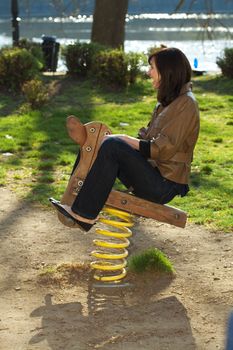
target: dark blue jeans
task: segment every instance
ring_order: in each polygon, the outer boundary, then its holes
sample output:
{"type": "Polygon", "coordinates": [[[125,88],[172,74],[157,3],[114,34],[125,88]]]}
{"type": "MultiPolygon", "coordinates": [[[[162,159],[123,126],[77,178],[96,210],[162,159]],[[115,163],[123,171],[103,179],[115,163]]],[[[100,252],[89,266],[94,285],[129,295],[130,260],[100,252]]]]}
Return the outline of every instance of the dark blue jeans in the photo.
{"type": "Polygon", "coordinates": [[[226,350],[232,350],[233,348],[233,313],[232,311],[230,318],[229,317],[228,328],[228,332],[227,339],[226,350]]]}
{"type": "Polygon", "coordinates": [[[162,204],[169,203],[179,192],[179,184],[162,177],[158,169],[152,167],[150,163],[142,156],[140,152],[134,149],[125,142],[116,137],[105,140],[100,148],[96,159],[81,189],[72,206],[72,210],[79,215],[89,219],[95,219],[103,207],[111,191],[117,177],[127,188],[132,187],[135,195],[150,201],[162,204]]]}

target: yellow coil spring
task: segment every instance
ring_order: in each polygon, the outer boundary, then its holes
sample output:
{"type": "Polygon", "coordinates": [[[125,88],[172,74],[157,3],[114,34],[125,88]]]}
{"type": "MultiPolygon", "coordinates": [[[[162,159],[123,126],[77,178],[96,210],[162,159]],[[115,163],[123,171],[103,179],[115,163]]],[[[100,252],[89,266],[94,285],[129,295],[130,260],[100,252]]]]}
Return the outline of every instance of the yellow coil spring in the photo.
{"type": "Polygon", "coordinates": [[[128,247],[130,243],[128,237],[132,236],[132,231],[128,228],[133,226],[133,216],[127,212],[107,207],[105,207],[102,212],[121,219],[121,221],[117,221],[112,219],[108,219],[101,217],[98,221],[112,227],[117,228],[117,232],[104,229],[97,228],[96,231],[97,234],[102,235],[109,237],[112,241],[105,241],[96,239],[93,241],[94,245],[108,250],[107,252],[97,251],[91,252],[91,255],[101,260],[92,262],[91,265],[92,268],[99,271],[94,273],[94,278],[99,281],[108,282],[118,282],[126,276],[126,268],[127,263],[125,258],[128,256],[128,252],[126,248],[128,247]],[[109,271],[114,271],[114,275],[109,275],[109,271]],[[102,275],[105,271],[108,275],[102,275]],[[121,262],[116,263],[117,259],[121,262]]]}

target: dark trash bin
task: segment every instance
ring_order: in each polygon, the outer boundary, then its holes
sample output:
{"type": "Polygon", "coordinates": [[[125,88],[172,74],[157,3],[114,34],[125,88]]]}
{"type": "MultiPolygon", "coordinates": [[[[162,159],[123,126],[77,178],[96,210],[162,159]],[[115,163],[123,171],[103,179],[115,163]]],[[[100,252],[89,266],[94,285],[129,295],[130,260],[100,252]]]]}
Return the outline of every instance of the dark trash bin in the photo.
{"type": "Polygon", "coordinates": [[[56,72],[58,60],[58,57],[60,45],[57,41],[56,43],[56,37],[52,36],[42,36],[42,49],[44,57],[45,65],[44,71],[49,71],[56,72]]]}

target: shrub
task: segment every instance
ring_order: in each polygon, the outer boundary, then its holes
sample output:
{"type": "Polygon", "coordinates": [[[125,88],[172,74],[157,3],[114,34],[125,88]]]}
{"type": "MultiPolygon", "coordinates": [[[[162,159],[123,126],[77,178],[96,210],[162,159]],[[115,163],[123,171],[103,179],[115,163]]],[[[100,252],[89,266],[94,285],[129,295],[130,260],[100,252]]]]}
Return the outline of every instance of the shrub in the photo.
{"type": "Polygon", "coordinates": [[[91,68],[94,55],[101,50],[105,48],[104,47],[98,44],[94,43],[80,43],[78,42],[72,45],[68,45],[63,51],[63,55],[64,55],[69,74],[81,77],[86,77],[91,68]]]}
{"type": "Polygon", "coordinates": [[[5,88],[16,90],[20,89],[25,82],[35,77],[38,73],[41,67],[41,65],[37,59],[29,52],[25,49],[15,48],[11,49],[7,48],[0,50],[0,84],[5,88]]]}
{"type": "Polygon", "coordinates": [[[127,57],[128,71],[128,79],[130,84],[134,84],[136,80],[137,77],[141,74],[142,68],[143,66],[147,65],[147,61],[145,55],[138,53],[130,52],[125,56],[127,57]]]}
{"type": "Polygon", "coordinates": [[[147,53],[148,57],[153,54],[165,48],[167,48],[167,46],[163,44],[162,43],[159,47],[157,46],[153,46],[149,48],[148,49],[147,53]]]}
{"type": "Polygon", "coordinates": [[[71,45],[69,45],[65,48],[62,53],[65,58],[68,70],[68,74],[80,77],[86,77],[90,74],[96,80],[107,85],[114,87],[126,87],[128,83],[134,83],[145,61],[142,54],[132,53],[125,54],[122,50],[109,48],[95,43],[78,43],[71,45]]]}
{"type": "Polygon", "coordinates": [[[34,108],[38,108],[45,104],[48,100],[48,92],[42,81],[38,79],[34,79],[24,83],[22,90],[25,96],[28,103],[30,103],[31,107],[34,108]]]}
{"type": "Polygon", "coordinates": [[[117,49],[109,50],[102,51],[96,54],[94,60],[92,68],[92,73],[96,80],[109,86],[114,87],[126,87],[128,83],[128,66],[126,54],[121,50],[117,49]]]}
{"type": "Polygon", "coordinates": [[[219,66],[221,70],[223,75],[231,79],[233,79],[233,48],[225,48],[224,50],[224,54],[222,58],[218,57],[216,61],[217,65],[219,66]]]}
{"type": "Polygon", "coordinates": [[[41,44],[40,43],[36,43],[26,39],[27,38],[21,38],[19,42],[19,46],[20,48],[24,48],[28,51],[40,62],[41,66],[42,70],[43,69],[45,64],[44,57],[41,44]]]}

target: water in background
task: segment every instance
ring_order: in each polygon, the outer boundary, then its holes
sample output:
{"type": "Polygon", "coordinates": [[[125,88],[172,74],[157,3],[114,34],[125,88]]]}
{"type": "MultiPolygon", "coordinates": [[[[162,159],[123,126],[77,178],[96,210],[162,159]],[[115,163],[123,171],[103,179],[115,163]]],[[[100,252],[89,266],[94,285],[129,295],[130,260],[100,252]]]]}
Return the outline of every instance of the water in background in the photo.
{"type": "MultiPolygon", "coordinates": [[[[229,39],[233,34],[233,14],[215,14],[211,15],[197,14],[188,14],[177,13],[172,15],[164,13],[160,14],[155,14],[128,15],[126,19],[126,31],[125,52],[132,51],[147,52],[148,48],[154,46],[158,46],[162,43],[170,47],[178,47],[186,54],[193,68],[195,63],[196,69],[210,72],[218,72],[219,70],[216,64],[216,58],[222,55],[225,47],[233,47],[233,40],[229,39]],[[207,31],[212,33],[214,40],[207,39],[207,31]],[[209,27],[204,31],[202,27],[208,23],[209,27]]],[[[80,16],[76,17],[56,18],[52,17],[46,18],[34,18],[25,19],[20,22],[20,36],[40,42],[42,34],[49,35],[55,35],[60,44],[65,45],[77,41],[89,41],[91,33],[92,16],[80,16]]],[[[9,20],[0,20],[0,47],[12,44],[11,35],[11,25],[9,20]]],[[[64,63],[60,58],[58,66],[59,71],[66,70],[64,63]]]]}

